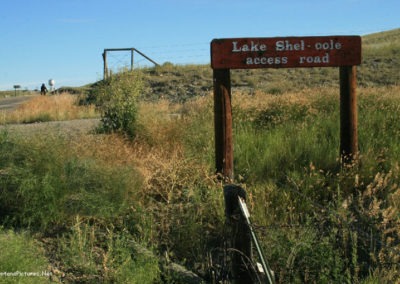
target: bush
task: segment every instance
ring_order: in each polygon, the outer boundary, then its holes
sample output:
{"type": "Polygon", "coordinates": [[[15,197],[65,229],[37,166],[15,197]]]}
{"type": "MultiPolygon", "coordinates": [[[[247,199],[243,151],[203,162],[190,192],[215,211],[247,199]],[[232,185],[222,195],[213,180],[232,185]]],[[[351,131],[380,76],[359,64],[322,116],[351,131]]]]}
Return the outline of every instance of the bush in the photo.
{"type": "Polygon", "coordinates": [[[136,135],[137,100],[142,90],[142,85],[141,78],[138,72],[134,71],[135,72],[127,72],[115,75],[102,83],[98,88],[96,101],[101,111],[102,130],[107,133],[117,132],[121,132],[132,138],[136,135]]]}

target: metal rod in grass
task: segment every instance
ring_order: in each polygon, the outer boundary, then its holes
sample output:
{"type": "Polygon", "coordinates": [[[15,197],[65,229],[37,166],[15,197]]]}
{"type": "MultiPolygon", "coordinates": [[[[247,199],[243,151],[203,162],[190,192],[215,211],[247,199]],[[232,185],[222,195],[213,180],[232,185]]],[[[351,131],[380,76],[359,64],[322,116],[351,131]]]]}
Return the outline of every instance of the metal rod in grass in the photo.
{"type": "Polygon", "coordinates": [[[272,284],[275,283],[274,278],[273,272],[269,267],[267,262],[265,258],[261,247],[252,225],[250,221],[250,214],[244,199],[239,196],[238,199],[241,211],[246,221],[247,226],[249,227],[252,238],[254,243],[256,247],[257,252],[260,259],[263,270],[267,277],[268,283],[272,284]]]}

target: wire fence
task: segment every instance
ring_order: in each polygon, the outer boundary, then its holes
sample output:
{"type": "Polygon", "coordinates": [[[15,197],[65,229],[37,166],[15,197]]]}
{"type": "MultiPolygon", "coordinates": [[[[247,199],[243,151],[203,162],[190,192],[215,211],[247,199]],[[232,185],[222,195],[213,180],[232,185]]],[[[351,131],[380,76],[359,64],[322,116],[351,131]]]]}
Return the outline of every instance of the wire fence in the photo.
{"type": "MultiPolygon", "coordinates": [[[[163,63],[182,64],[208,64],[210,60],[209,56],[210,48],[210,43],[206,43],[201,43],[179,44],[163,45],[139,46],[138,48],[155,61],[162,65],[163,63]]],[[[117,73],[123,71],[129,70],[132,68],[131,63],[132,65],[131,51],[127,50],[125,51],[107,52],[107,60],[108,70],[112,73],[117,73]]],[[[133,69],[154,66],[154,64],[150,63],[146,58],[135,52],[133,63],[133,69]]]]}

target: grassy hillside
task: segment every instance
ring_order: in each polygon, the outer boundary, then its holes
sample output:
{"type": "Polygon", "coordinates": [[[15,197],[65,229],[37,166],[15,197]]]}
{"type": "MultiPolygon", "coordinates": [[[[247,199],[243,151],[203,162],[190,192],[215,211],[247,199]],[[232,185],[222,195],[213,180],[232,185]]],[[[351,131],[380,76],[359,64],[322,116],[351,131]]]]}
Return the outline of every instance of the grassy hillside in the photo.
{"type": "Polygon", "coordinates": [[[386,49],[389,45],[394,52],[396,48],[398,53],[398,48],[400,44],[400,27],[399,29],[389,30],[390,31],[380,32],[376,33],[367,35],[363,37],[363,45],[365,49],[364,53],[365,52],[372,52],[372,50],[378,53],[385,53],[386,49]]]}
{"type": "MultiPolygon", "coordinates": [[[[108,134],[93,131],[71,135],[66,131],[43,127],[38,131],[18,131],[7,127],[0,129],[0,238],[5,258],[0,258],[0,271],[22,271],[39,269],[49,273],[31,281],[77,283],[187,283],[177,271],[170,268],[179,264],[196,273],[209,283],[223,281],[230,272],[229,259],[235,252],[227,248],[222,183],[214,174],[213,107],[211,72],[209,66],[174,66],[168,65],[146,69],[140,75],[144,88],[143,97],[137,101],[134,138],[125,136],[119,132],[108,134]],[[12,251],[24,251],[24,261],[12,251]]],[[[389,60],[399,47],[373,51],[380,37],[396,45],[399,30],[365,37],[365,49],[372,53],[364,58],[365,66],[359,68],[359,81],[364,81],[358,89],[360,162],[348,167],[339,167],[339,102],[337,69],[255,70],[233,71],[234,93],[233,98],[235,170],[236,178],[247,191],[249,207],[256,232],[278,283],[396,283],[400,277],[400,166],[400,88],[392,64],[399,64],[389,60]],[[379,69],[389,74],[387,80],[372,76],[373,61],[380,56],[379,69]]],[[[25,117],[36,117],[53,107],[56,111],[45,116],[57,119],[89,117],[96,114],[93,107],[77,106],[75,95],[41,97],[3,116],[25,121],[25,117]]],[[[115,77],[117,86],[96,84],[90,92],[101,91],[108,96],[103,105],[112,103],[113,94],[123,95],[131,83],[121,86],[121,78],[115,77]]],[[[118,106],[126,106],[121,99],[118,106]]]]}
{"type": "Polygon", "coordinates": [[[390,84],[400,84],[400,29],[396,29],[390,31],[373,34],[363,37],[363,62],[360,68],[360,84],[363,86],[380,86],[390,84]]]}
{"type": "MultiPolygon", "coordinates": [[[[235,70],[231,72],[232,85],[234,89],[247,92],[261,91],[273,94],[281,94],[288,91],[294,91],[305,88],[315,87],[338,86],[339,82],[338,68],[297,68],[295,69],[269,69],[235,70]]],[[[209,65],[196,66],[192,65],[186,66],[174,66],[170,64],[143,70],[146,87],[144,94],[145,99],[157,99],[161,97],[176,102],[182,102],[195,96],[208,94],[212,89],[212,70],[209,65]]],[[[362,87],[371,86],[381,86],[400,83],[400,29],[364,36],[362,40],[362,51],[363,57],[362,64],[358,69],[358,85],[362,87]]]]}

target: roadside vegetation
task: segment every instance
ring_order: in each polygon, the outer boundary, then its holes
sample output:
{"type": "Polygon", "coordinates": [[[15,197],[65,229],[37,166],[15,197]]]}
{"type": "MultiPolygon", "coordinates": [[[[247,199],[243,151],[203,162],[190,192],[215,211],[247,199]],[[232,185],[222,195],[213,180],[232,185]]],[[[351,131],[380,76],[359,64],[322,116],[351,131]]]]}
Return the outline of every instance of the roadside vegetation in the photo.
{"type": "MultiPolygon", "coordinates": [[[[95,83],[85,98],[73,95],[39,97],[11,112],[4,113],[2,123],[34,122],[45,112],[49,120],[56,120],[98,117],[100,128],[78,136],[62,135],[49,129],[25,133],[9,131],[7,127],[0,129],[0,243],[5,248],[0,257],[0,271],[44,271],[51,275],[21,279],[29,281],[80,283],[186,283],[169,268],[172,263],[181,265],[210,282],[210,269],[222,269],[213,257],[223,248],[226,235],[222,183],[214,176],[213,106],[211,72],[208,66],[177,66],[167,65],[119,75],[108,81],[95,83]],[[157,85],[148,81],[158,82],[158,91],[151,93],[157,85]],[[25,251],[21,257],[16,251],[25,251]]],[[[235,177],[247,189],[249,209],[266,256],[278,283],[396,283],[400,278],[400,167],[400,88],[398,84],[398,62],[383,60],[378,65],[388,72],[387,79],[371,76],[376,34],[366,39],[365,65],[359,68],[360,83],[358,91],[360,162],[345,168],[339,166],[339,95],[337,70],[309,69],[232,72],[235,157],[235,177]]],[[[397,30],[391,34],[382,33],[382,37],[397,47],[377,52],[390,57],[400,50],[397,30]]]]}
{"type": "Polygon", "coordinates": [[[58,95],[46,96],[35,96],[27,102],[21,105],[19,105],[17,109],[11,112],[5,110],[0,112],[0,125],[9,124],[33,123],[40,122],[57,121],[90,118],[95,118],[100,115],[93,105],[81,106],[79,105],[80,97],[76,95],[72,95],[67,93],[62,93],[58,95]]]}

